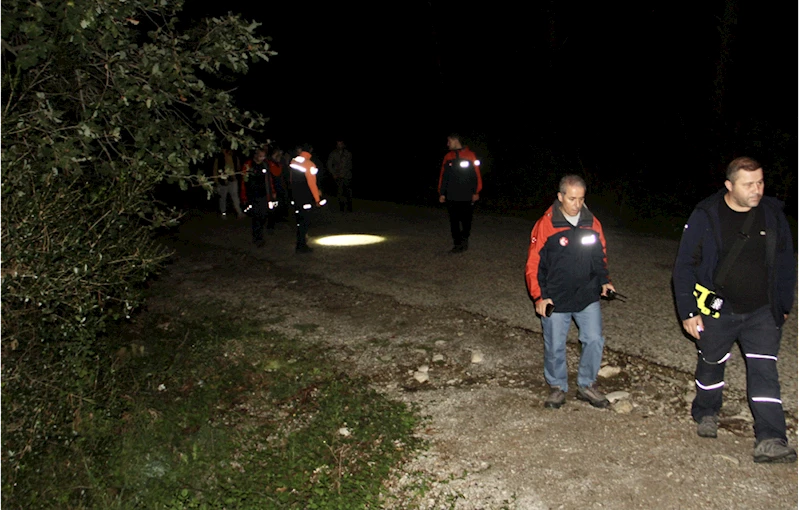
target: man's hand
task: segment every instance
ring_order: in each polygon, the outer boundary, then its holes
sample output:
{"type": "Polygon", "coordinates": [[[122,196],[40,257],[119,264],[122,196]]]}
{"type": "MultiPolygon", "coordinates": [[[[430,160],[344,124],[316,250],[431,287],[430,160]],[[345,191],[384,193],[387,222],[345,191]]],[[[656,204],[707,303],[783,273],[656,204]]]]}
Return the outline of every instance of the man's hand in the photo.
{"type": "Polygon", "coordinates": [[[546,308],[548,304],[554,304],[551,298],[542,299],[537,302],[535,306],[537,314],[543,317],[546,317],[546,308]]]}
{"type": "Polygon", "coordinates": [[[446,199],[447,198],[443,195],[440,195],[439,198],[439,202],[441,203],[445,203],[446,199]]]}
{"type": "Polygon", "coordinates": [[[602,285],[602,289],[601,296],[604,297],[608,297],[608,291],[610,290],[614,292],[616,292],[616,290],[612,283],[609,283],[602,285]]]}
{"type": "Polygon", "coordinates": [[[697,315],[683,321],[683,327],[686,332],[695,339],[699,340],[701,332],[704,330],[703,321],[701,315],[697,315]]]}
{"type": "Polygon", "coordinates": [[[479,200],[479,194],[476,193],[472,195],[472,203],[473,203],[479,200]]]}

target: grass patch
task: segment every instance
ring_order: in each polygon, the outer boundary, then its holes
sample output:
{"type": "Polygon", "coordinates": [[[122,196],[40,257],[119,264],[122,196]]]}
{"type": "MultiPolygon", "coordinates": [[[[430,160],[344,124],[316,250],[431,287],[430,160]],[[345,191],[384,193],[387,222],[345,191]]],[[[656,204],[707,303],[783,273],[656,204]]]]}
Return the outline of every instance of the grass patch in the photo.
{"type": "Polygon", "coordinates": [[[292,328],[296,329],[305,334],[312,333],[318,330],[320,326],[316,324],[295,324],[292,328]]]}
{"type": "Polygon", "coordinates": [[[379,508],[384,483],[391,469],[423,445],[412,433],[421,420],[417,412],[370,389],[366,382],[335,372],[321,345],[311,345],[265,330],[263,326],[211,302],[186,306],[184,314],[149,313],[140,318],[138,331],[123,332],[110,352],[102,389],[105,398],[82,408],[72,441],[53,445],[47,453],[26,463],[26,471],[3,476],[3,508],[197,509],[202,508],[379,508]]]}

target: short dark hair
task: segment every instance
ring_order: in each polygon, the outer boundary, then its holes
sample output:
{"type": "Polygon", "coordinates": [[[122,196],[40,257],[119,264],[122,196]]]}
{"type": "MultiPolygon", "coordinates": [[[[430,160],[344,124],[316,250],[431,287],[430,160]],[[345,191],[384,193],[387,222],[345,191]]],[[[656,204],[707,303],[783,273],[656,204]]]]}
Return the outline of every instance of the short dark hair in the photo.
{"type": "Polygon", "coordinates": [[[447,135],[447,138],[449,138],[457,140],[462,143],[462,140],[460,134],[456,132],[452,132],[447,135]]]}
{"type": "Polygon", "coordinates": [[[568,186],[578,186],[584,189],[588,188],[583,178],[578,175],[574,174],[570,174],[562,177],[559,184],[559,193],[565,193],[568,186]]]}
{"type": "Polygon", "coordinates": [[[726,179],[732,181],[739,170],[754,171],[762,168],[759,162],[752,158],[744,156],[733,159],[728,165],[726,171],[726,179]]]}

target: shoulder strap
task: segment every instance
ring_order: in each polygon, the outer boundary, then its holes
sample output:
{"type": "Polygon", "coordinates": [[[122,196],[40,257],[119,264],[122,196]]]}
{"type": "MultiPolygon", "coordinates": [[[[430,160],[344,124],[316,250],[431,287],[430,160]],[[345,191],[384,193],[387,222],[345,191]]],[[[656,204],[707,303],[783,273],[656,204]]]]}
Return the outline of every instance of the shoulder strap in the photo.
{"type": "Polygon", "coordinates": [[[723,287],[726,277],[735,261],[742,250],[746,242],[750,237],[749,232],[754,221],[756,213],[756,208],[751,208],[747,214],[741,229],[735,242],[725,258],[720,265],[714,283],[719,290],[723,287]]]}

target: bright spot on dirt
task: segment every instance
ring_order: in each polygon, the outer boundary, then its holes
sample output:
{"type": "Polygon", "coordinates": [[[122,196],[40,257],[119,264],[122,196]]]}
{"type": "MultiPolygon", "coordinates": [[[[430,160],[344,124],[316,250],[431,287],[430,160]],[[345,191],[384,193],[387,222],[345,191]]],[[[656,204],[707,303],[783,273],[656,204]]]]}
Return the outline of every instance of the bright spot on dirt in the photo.
{"type": "Polygon", "coordinates": [[[327,246],[352,246],[374,244],[385,241],[384,237],[374,235],[358,234],[347,234],[345,235],[340,235],[328,236],[317,239],[314,243],[327,246]]]}

